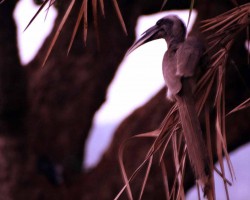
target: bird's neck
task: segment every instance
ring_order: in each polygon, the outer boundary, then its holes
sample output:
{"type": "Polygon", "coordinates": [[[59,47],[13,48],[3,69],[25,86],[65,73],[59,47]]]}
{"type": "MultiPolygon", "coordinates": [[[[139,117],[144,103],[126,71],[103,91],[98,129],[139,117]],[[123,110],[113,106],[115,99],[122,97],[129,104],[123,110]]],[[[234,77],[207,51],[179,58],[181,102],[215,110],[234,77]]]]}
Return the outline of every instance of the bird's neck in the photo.
{"type": "Polygon", "coordinates": [[[172,49],[173,50],[178,49],[181,44],[185,41],[185,38],[172,37],[168,37],[164,39],[166,40],[168,47],[168,49],[172,49]]]}

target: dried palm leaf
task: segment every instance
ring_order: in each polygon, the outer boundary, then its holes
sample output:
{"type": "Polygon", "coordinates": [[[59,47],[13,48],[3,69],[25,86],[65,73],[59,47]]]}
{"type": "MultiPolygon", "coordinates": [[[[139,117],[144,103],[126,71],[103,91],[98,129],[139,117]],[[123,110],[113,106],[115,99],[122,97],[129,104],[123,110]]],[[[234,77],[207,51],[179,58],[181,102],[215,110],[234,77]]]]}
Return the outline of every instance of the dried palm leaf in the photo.
{"type": "Polygon", "coordinates": [[[162,4],[161,9],[162,11],[165,6],[168,0],[164,0],[164,1],[162,4]]]}
{"type": "Polygon", "coordinates": [[[229,112],[226,116],[227,116],[235,112],[238,112],[239,111],[250,107],[250,98],[249,98],[242,103],[229,112]]]}
{"type": "Polygon", "coordinates": [[[235,178],[233,168],[227,151],[227,147],[225,125],[225,75],[226,65],[228,58],[229,51],[235,38],[237,34],[243,30],[249,25],[249,21],[248,16],[250,12],[250,4],[245,4],[244,6],[238,7],[223,14],[212,19],[207,20],[202,23],[204,23],[202,27],[204,32],[213,31],[213,33],[207,38],[209,42],[212,46],[208,51],[213,52],[216,48],[217,53],[212,54],[211,58],[212,62],[212,66],[216,69],[217,73],[217,87],[215,100],[216,116],[216,145],[218,161],[220,166],[221,172],[221,176],[224,181],[224,185],[227,197],[229,200],[228,186],[227,188],[228,183],[225,174],[225,169],[223,161],[223,157],[225,156],[232,180],[235,178]]]}
{"type": "Polygon", "coordinates": [[[48,14],[51,7],[55,2],[55,0],[49,0],[49,4],[47,10],[46,8],[46,13],[44,21],[47,19],[48,14]]]}
{"type": "MultiPolygon", "coordinates": [[[[80,21],[81,21],[83,17],[83,24],[84,22],[83,29],[83,38],[85,46],[86,46],[88,27],[88,20],[87,16],[88,12],[88,0],[82,0],[82,5],[79,11],[78,17],[73,31],[67,52],[68,54],[72,46],[76,33],[78,30],[80,21]]],[[[59,35],[70,13],[75,2],[75,0],[71,0],[69,5],[60,23],[47,51],[44,60],[42,64],[42,68],[44,66],[59,35]]],[[[96,1],[98,0],[92,0],[92,5],[94,22],[94,26],[96,30],[96,33],[97,43],[99,47],[98,26],[97,16],[98,12],[98,7],[97,2],[99,2],[102,16],[105,16],[104,4],[103,0],[96,1]]],[[[45,0],[39,8],[38,10],[29,22],[24,31],[29,27],[38,15],[48,2],[49,2],[49,7],[48,5],[46,16],[48,15],[49,9],[55,2],[55,0],[45,0]]],[[[123,30],[127,36],[127,33],[126,26],[121,13],[117,0],[112,0],[114,7],[121,25],[123,30]]]]}
{"type": "Polygon", "coordinates": [[[83,0],[83,6],[84,4],[83,9],[84,10],[83,21],[84,25],[83,26],[83,38],[85,46],[86,46],[87,37],[88,23],[88,0],[83,0]]]}
{"type": "Polygon", "coordinates": [[[188,27],[190,22],[191,16],[194,6],[194,0],[192,0],[190,6],[189,10],[189,14],[188,18],[187,27],[188,27]]]}
{"type": "Polygon", "coordinates": [[[211,134],[210,126],[211,126],[210,122],[210,118],[209,115],[210,115],[209,111],[209,107],[206,103],[205,110],[205,118],[206,134],[207,150],[209,159],[210,169],[210,175],[209,180],[211,188],[210,197],[208,198],[212,199],[216,199],[215,196],[215,185],[214,181],[213,166],[214,166],[213,159],[212,145],[211,134]]]}
{"type": "Polygon", "coordinates": [[[27,30],[27,29],[32,23],[41,11],[49,1],[50,0],[45,0],[39,8],[37,12],[35,14],[31,19],[26,27],[25,27],[24,31],[27,30]]]}
{"type": "Polygon", "coordinates": [[[126,26],[121,13],[119,6],[117,2],[117,0],[112,0],[113,2],[114,7],[116,11],[118,18],[123,29],[123,30],[127,36],[127,31],[126,26]]]}
{"type": "Polygon", "coordinates": [[[98,24],[98,19],[97,4],[97,0],[92,0],[92,4],[93,16],[94,21],[95,33],[97,41],[97,45],[99,49],[100,47],[99,33],[98,24]]]}
{"type": "Polygon", "coordinates": [[[72,9],[75,2],[75,0],[72,0],[69,5],[68,8],[65,13],[59,25],[50,45],[45,56],[44,60],[42,64],[42,66],[43,68],[51,52],[53,47],[54,47],[56,41],[65,23],[68,18],[69,15],[72,9]]]}
{"type": "Polygon", "coordinates": [[[139,199],[140,200],[142,199],[142,197],[146,184],[146,183],[148,179],[149,173],[152,165],[153,157],[152,155],[149,159],[148,165],[145,176],[144,175],[144,179],[140,194],[139,199]]]}
{"type": "Polygon", "coordinates": [[[81,19],[82,21],[84,11],[85,3],[85,1],[83,1],[79,12],[78,15],[78,16],[73,32],[71,37],[70,42],[67,53],[68,55],[71,48],[76,34],[80,24],[81,19]]]}
{"type": "Polygon", "coordinates": [[[177,176],[178,185],[179,185],[178,189],[177,200],[179,195],[181,199],[184,199],[185,195],[184,191],[183,182],[182,170],[181,169],[178,173],[178,169],[182,168],[181,167],[181,165],[179,159],[179,151],[177,145],[177,135],[175,134],[173,134],[172,139],[172,145],[174,161],[174,164],[177,176]]]}
{"type": "Polygon", "coordinates": [[[160,164],[161,166],[162,175],[164,187],[166,196],[166,199],[170,199],[170,195],[169,188],[168,179],[166,167],[164,160],[162,160],[160,164]]]}
{"type": "Polygon", "coordinates": [[[101,10],[102,15],[105,16],[104,2],[103,0],[99,0],[100,4],[101,10]]]}

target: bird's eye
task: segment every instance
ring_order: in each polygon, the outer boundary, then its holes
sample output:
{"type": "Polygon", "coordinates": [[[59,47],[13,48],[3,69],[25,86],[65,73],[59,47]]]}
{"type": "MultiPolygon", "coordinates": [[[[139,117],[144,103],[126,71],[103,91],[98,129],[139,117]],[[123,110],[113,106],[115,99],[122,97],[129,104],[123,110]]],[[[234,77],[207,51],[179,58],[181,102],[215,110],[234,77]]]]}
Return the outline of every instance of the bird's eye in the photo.
{"type": "Polygon", "coordinates": [[[161,25],[163,20],[161,19],[159,20],[158,20],[156,24],[159,25],[161,25]]]}

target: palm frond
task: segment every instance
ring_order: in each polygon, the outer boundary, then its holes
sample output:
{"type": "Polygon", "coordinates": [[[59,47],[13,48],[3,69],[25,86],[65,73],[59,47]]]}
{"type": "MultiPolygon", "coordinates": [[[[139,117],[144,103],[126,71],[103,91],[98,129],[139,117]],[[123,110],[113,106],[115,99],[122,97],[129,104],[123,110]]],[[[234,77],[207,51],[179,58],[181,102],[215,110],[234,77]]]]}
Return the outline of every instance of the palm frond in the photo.
{"type": "Polygon", "coordinates": [[[175,134],[173,134],[172,139],[172,145],[174,161],[175,170],[176,170],[178,186],[177,199],[184,199],[185,196],[183,184],[183,170],[179,170],[178,172],[178,169],[181,169],[181,166],[184,166],[180,164],[179,157],[179,153],[180,151],[177,144],[177,135],[175,134]]]}
{"type": "Polygon", "coordinates": [[[81,21],[83,17],[85,2],[86,1],[83,1],[79,12],[78,15],[77,21],[76,21],[74,29],[71,37],[70,42],[67,53],[68,55],[71,48],[76,34],[79,27],[81,21]]]}
{"type": "Polygon", "coordinates": [[[152,165],[153,157],[152,155],[149,159],[149,160],[146,172],[144,178],[142,186],[140,193],[140,195],[138,199],[141,200],[142,199],[142,195],[143,195],[147,180],[148,180],[150,170],[152,165]]]}
{"type": "Polygon", "coordinates": [[[233,167],[228,154],[227,149],[225,121],[225,76],[226,64],[228,59],[228,55],[235,37],[250,24],[248,17],[250,10],[250,4],[245,4],[244,6],[238,7],[212,19],[207,20],[203,22],[202,28],[204,32],[208,32],[212,30],[213,32],[207,39],[213,47],[208,50],[211,52],[217,52],[211,54],[212,67],[216,69],[217,73],[217,86],[215,100],[214,104],[216,111],[216,145],[218,161],[220,166],[221,172],[221,176],[224,181],[224,185],[227,197],[229,200],[228,186],[228,182],[226,181],[225,168],[223,161],[223,157],[225,156],[232,180],[235,178],[233,167]]]}
{"type": "Polygon", "coordinates": [[[93,19],[95,30],[95,32],[97,43],[98,48],[100,48],[99,32],[98,23],[98,15],[97,4],[97,0],[92,0],[92,5],[93,15],[93,19]]]}
{"type": "Polygon", "coordinates": [[[213,159],[212,145],[211,134],[211,130],[209,107],[207,103],[205,106],[205,118],[206,136],[206,142],[208,155],[209,159],[210,169],[210,173],[211,177],[209,177],[210,187],[211,185],[210,199],[216,199],[215,196],[215,187],[213,169],[214,169],[213,166],[214,166],[213,159]]]}
{"type": "Polygon", "coordinates": [[[188,20],[187,24],[187,28],[188,28],[191,17],[192,12],[194,7],[194,0],[192,0],[190,5],[189,12],[188,20]]]}
{"type": "MultiPolygon", "coordinates": [[[[80,22],[83,18],[83,38],[85,46],[86,46],[87,39],[88,25],[88,17],[87,19],[88,11],[88,0],[82,0],[82,5],[79,11],[78,17],[70,40],[69,45],[67,52],[67,54],[68,54],[72,46],[76,33],[78,30],[80,22]]],[[[44,60],[42,64],[42,68],[44,66],[59,35],[69,15],[72,10],[74,3],[75,5],[75,0],[71,0],[68,7],[67,6],[66,12],[61,20],[61,21],[58,27],[54,36],[53,37],[49,47],[46,53],[44,60]]],[[[98,27],[98,22],[97,18],[98,12],[98,2],[100,5],[100,11],[103,17],[104,15],[105,17],[104,1],[102,0],[96,1],[98,0],[92,0],[92,8],[93,12],[94,26],[96,30],[97,45],[99,46],[98,27]]],[[[38,10],[35,14],[31,19],[25,28],[24,31],[28,28],[40,13],[48,2],[49,4],[46,15],[47,16],[50,7],[54,4],[56,0],[45,0],[41,5],[38,10]]],[[[124,32],[127,36],[127,31],[126,26],[121,13],[117,0],[112,0],[114,7],[116,13],[121,25],[124,32]]]]}
{"type": "Polygon", "coordinates": [[[65,23],[68,18],[69,15],[74,5],[75,1],[76,0],[72,0],[69,5],[68,8],[65,13],[61,21],[53,38],[52,39],[52,40],[45,56],[44,60],[42,64],[42,66],[43,68],[51,52],[53,47],[54,47],[56,41],[65,23]]]}
{"type": "Polygon", "coordinates": [[[84,43],[86,47],[87,36],[88,24],[88,0],[83,0],[83,6],[84,4],[83,8],[84,12],[83,19],[84,26],[83,27],[83,33],[84,43]]]}
{"type": "Polygon", "coordinates": [[[24,31],[28,30],[27,29],[32,23],[36,18],[45,6],[49,1],[50,0],[45,0],[39,8],[38,10],[35,14],[31,19],[28,24],[25,28],[24,31]]]}
{"type": "Polygon", "coordinates": [[[162,175],[164,187],[165,191],[166,199],[170,199],[170,194],[169,189],[168,178],[167,174],[166,165],[163,159],[160,163],[162,175]]]}
{"type": "Polygon", "coordinates": [[[113,2],[114,7],[117,14],[119,20],[124,32],[125,32],[126,36],[128,34],[127,31],[126,26],[121,13],[119,6],[117,2],[117,0],[112,0],[113,2]]]}
{"type": "Polygon", "coordinates": [[[250,98],[249,98],[243,102],[239,105],[237,106],[226,115],[226,116],[231,115],[231,114],[239,111],[250,107],[250,98]]]}
{"type": "Polygon", "coordinates": [[[50,9],[55,2],[55,0],[49,0],[49,4],[46,10],[46,14],[44,20],[45,21],[46,20],[50,9]]]}
{"type": "Polygon", "coordinates": [[[103,0],[99,0],[100,4],[101,10],[102,15],[105,16],[104,2],[103,0]]]}
{"type": "Polygon", "coordinates": [[[161,7],[161,9],[162,11],[165,6],[168,0],[164,0],[161,7]]]}

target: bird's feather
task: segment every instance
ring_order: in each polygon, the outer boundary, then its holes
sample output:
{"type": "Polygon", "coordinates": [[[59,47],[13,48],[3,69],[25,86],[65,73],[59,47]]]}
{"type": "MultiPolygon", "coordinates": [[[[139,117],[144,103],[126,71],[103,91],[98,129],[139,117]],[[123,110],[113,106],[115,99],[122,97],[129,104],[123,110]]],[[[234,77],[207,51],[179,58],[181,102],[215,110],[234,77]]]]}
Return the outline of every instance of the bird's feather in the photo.
{"type": "Polygon", "coordinates": [[[191,90],[191,86],[188,78],[183,78],[182,83],[182,89],[180,93],[176,96],[179,112],[181,123],[183,130],[183,132],[187,146],[188,153],[191,164],[194,170],[195,175],[198,180],[202,185],[202,186],[206,186],[208,180],[209,172],[209,168],[208,157],[205,144],[203,138],[199,120],[196,112],[195,107],[193,96],[191,90]]]}
{"type": "Polygon", "coordinates": [[[176,65],[177,68],[176,75],[183,77],[192,77],[196,73],[198,64],[203,54],[204,50],[204,48],[201,42],[196,38],[192,37],[188,37],[185,41],[186,42],[182,43],[176,52],[177,66],[176,65]]]}
{"type": "Polygon", "coordinates": [[[164,56],[163,62],[163,66],[162,71],[163,69],[163,74],[166,85],[168,89],[167,94],[168,99],[173,100],[174,100],[174,96],[180,92],[182,85],[180,76],[176,76],[176,63],[175,52],[170,50],[167,50],[164,56]]]}

